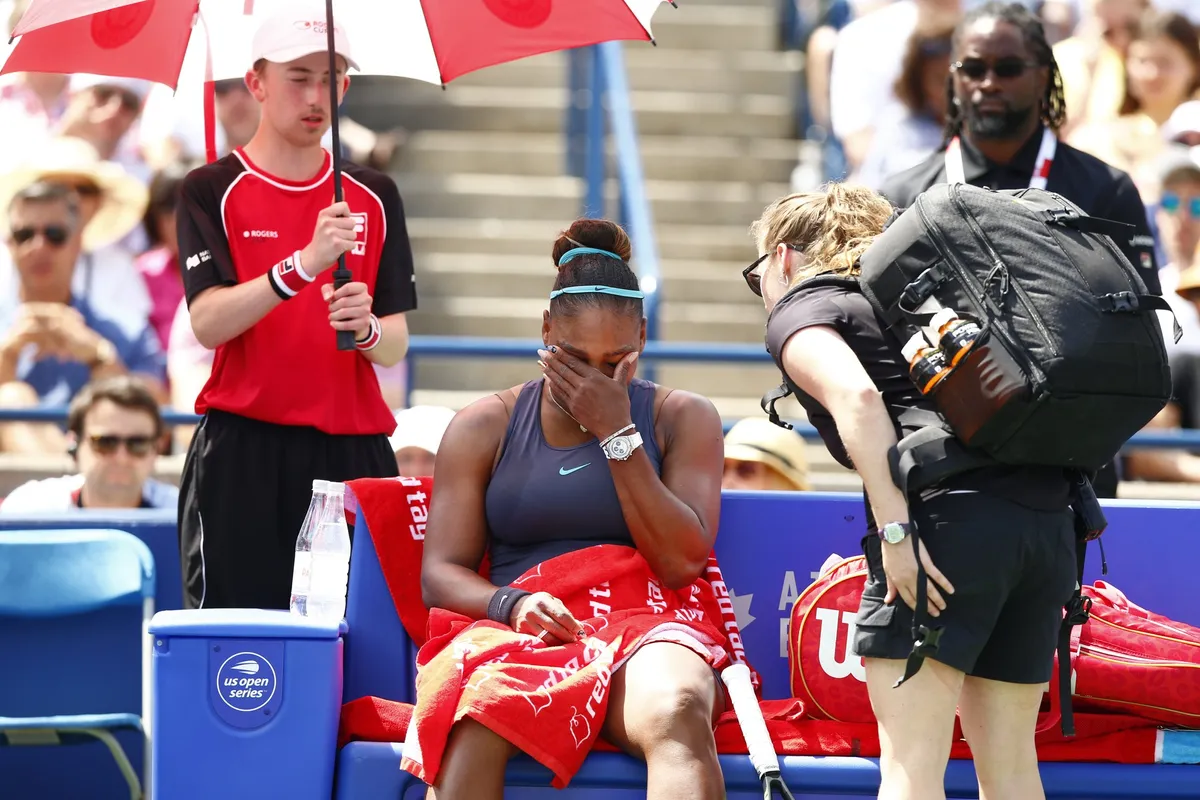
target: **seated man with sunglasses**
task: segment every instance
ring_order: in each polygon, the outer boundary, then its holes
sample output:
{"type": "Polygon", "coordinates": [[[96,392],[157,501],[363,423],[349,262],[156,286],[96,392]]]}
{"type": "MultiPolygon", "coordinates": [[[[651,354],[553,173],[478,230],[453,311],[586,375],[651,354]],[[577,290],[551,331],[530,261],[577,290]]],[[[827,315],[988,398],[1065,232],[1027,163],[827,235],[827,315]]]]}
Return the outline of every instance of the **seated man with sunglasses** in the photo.
{"type": "Polygon", "coordinates": [[[1090,215],[1131,225],[1130,234],[1115,242],[1136,269],[1151,293],[1161,294],[1153,241],[1143,201],[1129,175],[1058,140],[1057,133],[1066,123],[1065,103],[1060,72],[1040,21],[1021,4],[989,2],[968,12],[954,33],[947,92],[950,100],[942,148],[921,164],[889,178],[879,191],[898,208],[908,208],[924,190],[941,183],[958,182],[1000,190],[1039,188],[1058,193],[1090,215]]]}
{"type": "Polygon", "coordinates": [[[74,457],[78,470],[77,474],[28,482],[14,490],[0,505],[1,514],[32,514],[90,509],[177,508],[178,494],[176,487],[151,478],[164,427],[157,402],[142,382],[127,375],[88,384],[71,402],[68,419],[68,452],[74,457]]]}
{"type": "MultiPolygon", "coordinates": [[[[17,303],[10,313],[0,313],[0,407],[64,406],[91,380],[134,372],[144,377],[153,390],[162,393],[165,380],[165,359],[153,331],[145,325],[140,336],[130,339],[115,322],[99,316],[89,305],[72,294],[72,278],[81,247],[79,200],[71,190],[60,184],[37,183],[18,192],[8,208],[7,240],[17,279],[17,303]]],[[[0,446],[7,452],[62,452],[63,436],[53,425],[10,423],[0,427],[0,446]]]]}

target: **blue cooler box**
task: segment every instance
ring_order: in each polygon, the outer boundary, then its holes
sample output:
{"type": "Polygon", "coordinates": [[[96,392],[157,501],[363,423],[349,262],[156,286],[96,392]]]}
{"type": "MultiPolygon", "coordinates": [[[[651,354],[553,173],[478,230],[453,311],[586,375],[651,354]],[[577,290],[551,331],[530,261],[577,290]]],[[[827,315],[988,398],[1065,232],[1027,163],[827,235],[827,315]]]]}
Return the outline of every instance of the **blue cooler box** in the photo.
{"type": "Polygon", "coordinates": [[[270,798],[328,800],[332,793],[342,686],[343,622],[324,622],[296,616],[284,611],[214,609],[159,612],[149,626],[153,637],[150,796],[158,800],[256,800],[270,798]]]}

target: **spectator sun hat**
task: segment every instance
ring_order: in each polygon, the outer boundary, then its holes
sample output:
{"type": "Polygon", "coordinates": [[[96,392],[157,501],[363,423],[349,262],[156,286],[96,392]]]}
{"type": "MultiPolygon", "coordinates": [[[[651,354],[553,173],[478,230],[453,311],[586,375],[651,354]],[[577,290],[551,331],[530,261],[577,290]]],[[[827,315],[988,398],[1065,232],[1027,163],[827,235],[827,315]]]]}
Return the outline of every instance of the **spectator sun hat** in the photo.
{"type": "Polygon", "coordinates": [[[747,418],[739,421],[731,428],[724,440],[724,455],[726,459],[738,461],[757,462],[773,468],[798,490],[805,491],[809,489],[807,462],[804,440],[796,433],[780,427],[765,419],[747,418]]]}
{"type": "Polygon", "coordinates": [[[90,184],[100,191],[99,208],[83,230],[83,249],[92,252],[119,241],[141,224],[148,202],[148,188],[117,163],[102,160],[94,148],[84,140],[73,137],[58,137],[48,140],[33,149],[24,160],[8,172],[0,175],[0,213],[7,234],[8,206],[17,193],[40,181],[60,181],[74,185],[90,184]]]}

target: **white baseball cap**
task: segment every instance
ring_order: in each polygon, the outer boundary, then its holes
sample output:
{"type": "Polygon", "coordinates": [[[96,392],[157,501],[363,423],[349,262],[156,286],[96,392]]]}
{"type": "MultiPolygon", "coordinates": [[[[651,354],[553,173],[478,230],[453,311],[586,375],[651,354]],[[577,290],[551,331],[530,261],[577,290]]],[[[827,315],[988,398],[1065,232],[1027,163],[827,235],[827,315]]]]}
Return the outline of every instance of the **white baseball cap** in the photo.
{"type": "MultiPolygon", "coordinates": [[[[328,47],[326,16],[324,9],[313,9],[302,6],[290,8],[264,20],[255,33],[252,44],[251,63],[255,63],[261,59],[276,63],[287,63],[317,52],[326,52],[328,47]]],[[[349,39],[342,25],[335,18],[334,29],[335,52],[346,60],[348,68],[359,70],[358,65],[352,57],[349,39]]]]}
{"type": "Polygon", "coordinates": [[[435,456],[441,440],[455,413],[452,409],[440,406],[419,405],[395,412],[396,428],[389,440],[393,453],[408,447],[417,447],[435,456]]]}

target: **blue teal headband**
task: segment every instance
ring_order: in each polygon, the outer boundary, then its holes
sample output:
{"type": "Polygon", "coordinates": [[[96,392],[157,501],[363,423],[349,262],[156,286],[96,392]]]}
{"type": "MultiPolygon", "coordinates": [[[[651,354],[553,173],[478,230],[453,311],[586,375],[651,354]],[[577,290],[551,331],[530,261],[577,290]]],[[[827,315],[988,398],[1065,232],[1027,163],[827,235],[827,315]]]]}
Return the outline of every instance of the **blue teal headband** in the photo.
{"type": "Polygon", "coordinates": [[[563,294],[577,294],[594,293],[605,294],[634,299],[644,299],[644,294],[642,291],[616,288],[602,285],[588,285],[584,286],[574,286],[552,291],[550,295],[551,300],[563,294]]]}
{"type": "Polygon", "coordinates": [[[620,256],[610,251],[606,250],[587,247],[577,247],[568,251],[561,256],[558,262],[558,267],[561,268],[567,263],[580,255],[589,254],[596,254],[611,258],[620,261],[625,261],[620,256]]]}
{"type": "MultiPolygon", "coordinates": [[[[578,294],[593,293],[606,294],[633,299],[644,299],[644,293],[639,290],[622,289],[601,285],[587,285],[585,286],[574,286],[552,291],[550,295],[551,300],[563,294],[578,294]]],[[[623,262],[625,261],[620,256],[610,251],[586,247],[578,247],[564,253],[560,258],[558,264],[560,268],[576,257],[587,254],[597,254],[623,262]]]]}

